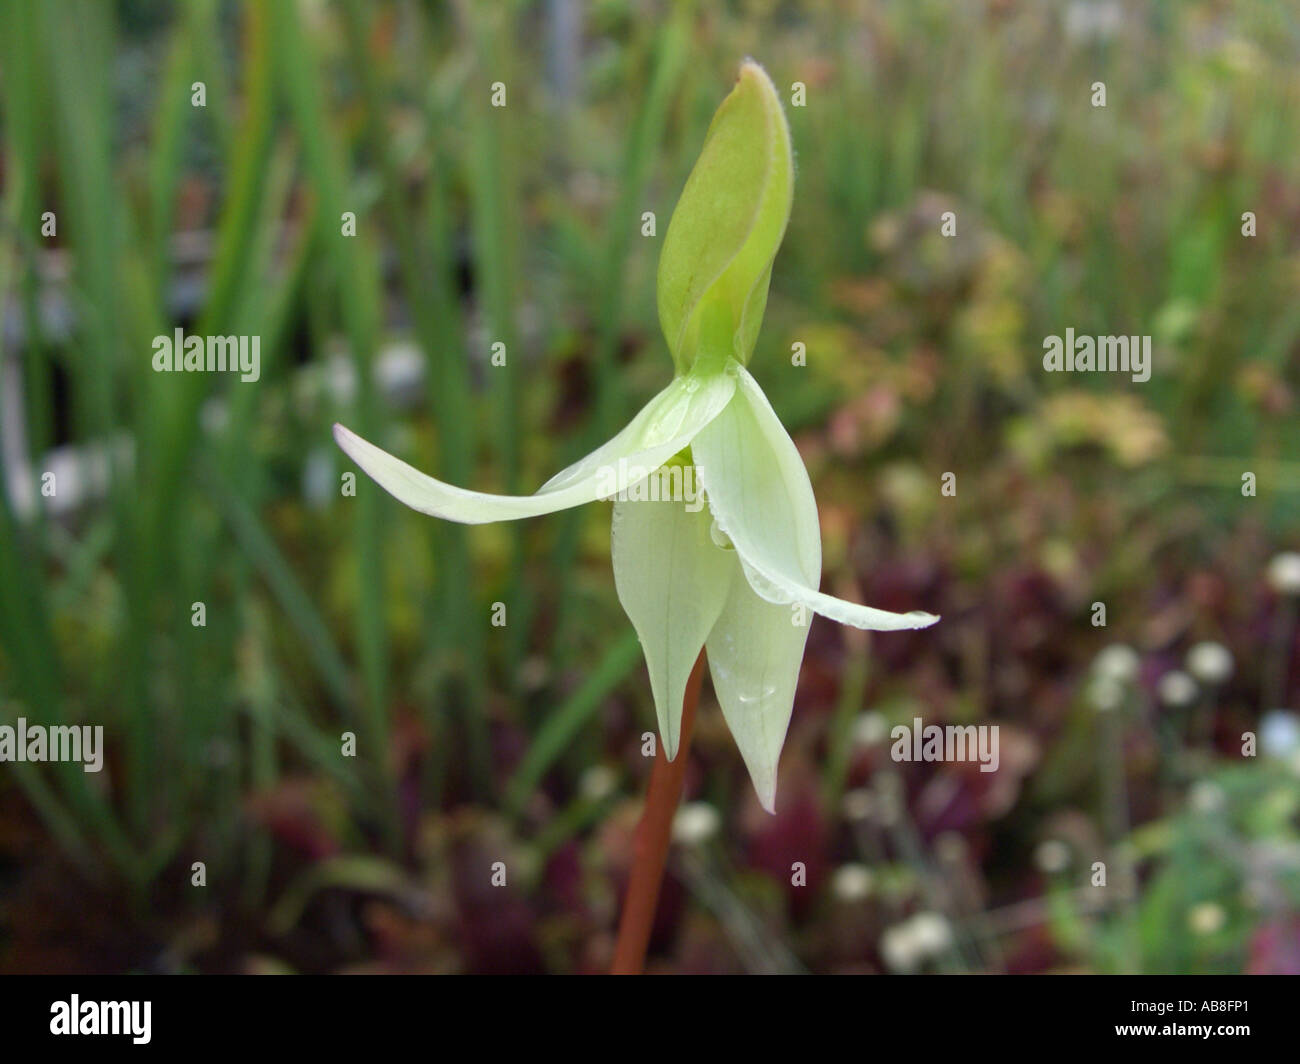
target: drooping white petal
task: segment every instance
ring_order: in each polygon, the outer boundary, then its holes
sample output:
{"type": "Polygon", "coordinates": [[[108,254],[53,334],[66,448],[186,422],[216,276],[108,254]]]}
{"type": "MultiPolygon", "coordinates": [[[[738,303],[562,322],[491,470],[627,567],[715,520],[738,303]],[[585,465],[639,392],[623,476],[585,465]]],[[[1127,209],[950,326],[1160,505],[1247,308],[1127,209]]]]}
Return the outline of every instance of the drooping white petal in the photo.
{"type": "Polygon", "coordinates": [[[762,599],[738,573],[731,585],[728,598],[706,644],[711,677],[725,719],[741,753],[761,803],[768,812],[774,812],[779,758],[788,728],[811,616],[798,605],[777,605],[762,599]]]}
{"type": "Polygon", "coordinates": [[[396,498],[417,511],[466,524],[519,519],[558,511],[617,494],[645,477],[686,446],[700,430],[723,410],[735,391],[735,383],[728,374],[700,378],[693,375],[679,377],[649,402],[622,431],[600,448],[553,478],[532,496],[509,496],[479,493],[449,485],[426,475],[337,424],[333,427],[337,444],[377,483],[396,498]]]}
{"type": "MultiPolygon", "coordinates": [[[[624,429],[600,448],[555,475],[539,490],[539,494],[560,491],[600,473],[618,467],[622,458],[629,467],[639,462],[644,467],[650,460],[645,454],[669,451],[627,484],[645,476],[690,443],[694,436],[723,410],[735,393],[736,381],[730,374],[716,373],[707,375],[694,373],[678,377],[639,411],[624,429]]],[[[601,497],[607,497],[627,486],[621,485],[601,497]]]]}
{"type": "Polygon", "coordinates": [[[667,758],[675,758],[679,742],[684,693],[690,672],[721,610],[733,580],[743,582],[734,553],[717,547],[710,538],[712,519],[702,497],[695,494],[694,469],[678,466],[663,468],[632,490],[632,496],[653,489],[652,500],[616,501],[613,512],[611,553],[617,594],[640,639],[647,664],[661,738],[667,758]],[[675,497],[694,496],[694,502],[674,501],[671,486],[683,487],[688,476],[692,485],[675,497]]]}
{"type": "Polygon", "coordinates": [[[739,384],[734,401],[696,437],[691,450],[707,490],[710,509],[739,552],[746,578],[760,596],[772,603],[799,603],[838,622],[863,629],[883,631],[922,628],[933,624],[940,618],[922,611],[899,614],[854,604],[820,592],[820,531],[815,500],[803,460],[755,380],[742,366],[733,365],[739,384]]]}

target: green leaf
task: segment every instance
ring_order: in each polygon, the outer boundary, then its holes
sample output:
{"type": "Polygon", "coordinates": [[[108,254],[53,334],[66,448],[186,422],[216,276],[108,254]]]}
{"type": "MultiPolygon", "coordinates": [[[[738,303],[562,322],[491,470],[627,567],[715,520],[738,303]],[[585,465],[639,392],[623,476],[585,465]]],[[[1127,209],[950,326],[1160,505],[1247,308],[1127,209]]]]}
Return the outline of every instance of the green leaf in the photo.
{"type": "Polygon", "coordinates": [[[746,363],[752,352],[766,304],[771,267],[788,222],[794,181],[789,129],[774,86],[760,65],[746,60],[735,86],[712,119],[701,155],[688,178],[665,237],[658,272],[658,305],[661,324],[679,374],[702,361],[706,367],[719,371],[729,356],[746,363]]]}

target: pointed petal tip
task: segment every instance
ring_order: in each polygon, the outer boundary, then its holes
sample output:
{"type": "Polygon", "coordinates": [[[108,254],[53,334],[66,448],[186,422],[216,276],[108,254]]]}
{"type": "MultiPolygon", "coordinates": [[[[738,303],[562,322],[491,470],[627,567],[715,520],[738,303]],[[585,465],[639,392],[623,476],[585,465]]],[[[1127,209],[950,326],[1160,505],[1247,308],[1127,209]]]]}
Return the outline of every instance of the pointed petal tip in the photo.
{"type": "Polygon", "coordinates": [[[784,729],[781,744],[774,750],[763,751],[751,762],[748,758],[744,758],[757,799],[764,811],[770,815],[776,815],[776,802],[779,779],[779,768],[781,751],[784,745],[784,729]]]}
{"type": "Polygon", "coordinates": [[[666,759],[670,763],[674,761],[679,751],[679,737],[673,737],[661,734],[662,749],[666,759]]]}
{"type": "Polygon", "coordinates": [[[335,422],[332,427],[332,435],[336,444],[351,457],[355,458],[353,451],[354,443],[360,439],[355,433],[339,422],[335,422]]]}

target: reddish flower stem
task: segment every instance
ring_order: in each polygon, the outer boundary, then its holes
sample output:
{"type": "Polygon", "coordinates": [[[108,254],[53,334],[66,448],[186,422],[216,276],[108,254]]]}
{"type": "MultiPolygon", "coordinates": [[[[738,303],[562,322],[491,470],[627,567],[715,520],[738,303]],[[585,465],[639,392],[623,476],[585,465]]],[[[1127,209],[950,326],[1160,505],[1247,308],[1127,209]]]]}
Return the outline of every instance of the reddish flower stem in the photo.
{"type": "Polygon", "coordinates": [[[682,788],[702,679],[705,656],[702,650],[688,680],[684,695],[678,752],[674,761],[668,761],[661,745],[657,750],[643,814],[636,830],[632,870],[624,902],[611,974],[642,974],[668,855],[672,827],[682,788]]]}

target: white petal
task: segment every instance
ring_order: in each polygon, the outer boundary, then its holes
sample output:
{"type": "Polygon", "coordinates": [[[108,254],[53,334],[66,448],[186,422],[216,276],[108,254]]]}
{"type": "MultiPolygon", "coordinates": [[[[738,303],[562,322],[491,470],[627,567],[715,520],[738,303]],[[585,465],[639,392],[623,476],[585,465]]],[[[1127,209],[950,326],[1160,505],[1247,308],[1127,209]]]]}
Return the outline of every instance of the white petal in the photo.
{"type": "Polygon", "coordinates": [[[665,456],[635,479],[640,479],[689,444],[696,434],[722,411],[735,393],[737,380],[730,374],[716,373],[708,375],[691,374],[677,378],[646,405],[618,435],[598,449],[554,476],[539,490],[539,494],[561,490],[600,472],[617,466],[621,457],[629,467],[639,460],[643,466],[648,462],[637,451],[658,451],[673,447],[665,456]]]}
{"type": "Polygon", "coordinates": [[[466,524],[518,519],[562,510],[616,494],[644,478],[688,444],[726,406],[736,387],[730,375],[721,374],[703,378],[681,376],[649,402],[619,434],[594,452],[550,480],[536,495],[510,496],[479,493],[448,485],[424,474],[339,425],[333,426],[336,443],[377,483],[404,504],[418,511],[466,524]]]}
{"type": "Polygon", "coordinates": [[[707,655],[714,688],[728,725],[748,769],[761,804],[770,812],[775,812],[778,761],[790,721],[797,682],[811,618],[798,606],[772,604],[757,595],[744,578],[734,580],[725,606],[707,641],[707,655]]]}
{"type": "MultiPolygon", "coordinates": [[[[678,749],[684,692],[690,672],[725,602],[732,580],[743,583],[734,552],[721,549],[710,540],[711,515],[698,496],[698,510],[692,513],[682,501],[617,501],[613,509],[612,558],[617,594],[639,637],[646,659],[665,756],[674,759],[678,749]]],[[[672,468],[663,468],[633,491],[655,487],[660,500],[673,497],[661,489],[675,478],[672,468]]]]}
{"type": "Polygon", "coordinates": [[[712,513],[738,550],[748,582],[760,596],[772,603],[799,603],[834,620],[859,628],[880,631],[922,628],[933,624],[940,618],[924,612],[899,614],[847,602],[819,592],[821,554],[818,515],[811,485],[799,454],[755,380],[741,365],[732,366],[740,381],[736,398],[692,443],[692,453],[706,487],[712,513]]]}

